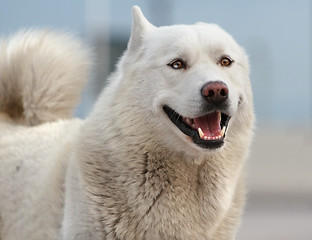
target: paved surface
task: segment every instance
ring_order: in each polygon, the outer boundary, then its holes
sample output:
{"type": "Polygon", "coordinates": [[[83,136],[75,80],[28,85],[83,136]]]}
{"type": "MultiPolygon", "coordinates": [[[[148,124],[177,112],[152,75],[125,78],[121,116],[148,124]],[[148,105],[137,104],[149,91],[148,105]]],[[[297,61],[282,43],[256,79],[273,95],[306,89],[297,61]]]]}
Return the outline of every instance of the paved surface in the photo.
{"type": "Polygon", "coordinates": [[[246,209],[237,239],[238,240],[312,240],[312,197],[293,197],[284,195],[272,198],[272,196],[251,198],[248,203],[246,209]]]}
{"type": "Polygon", "coordinates": [[[257,129],[251,155],[248,162],[248,175],[247,180],[250,193],[242,223],[237,240],[312,240],[312,130],[301,126],[295,126],[276,129],[261,127],[257,129]]]}

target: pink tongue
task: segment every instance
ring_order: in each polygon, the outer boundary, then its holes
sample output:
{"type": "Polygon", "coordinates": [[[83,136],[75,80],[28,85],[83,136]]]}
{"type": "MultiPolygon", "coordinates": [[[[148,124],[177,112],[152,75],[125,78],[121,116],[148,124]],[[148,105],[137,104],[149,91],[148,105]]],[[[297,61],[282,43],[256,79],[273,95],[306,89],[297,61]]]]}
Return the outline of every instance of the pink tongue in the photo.
{"type": "Polygon", "coordinates": [[[204,136],[211,137],[219,136],[220,134],[221,129],[220,124],[220,116],[218,112],[216,112],[200,117],[192,119],[194,120],[195,127],[196,129],[201,128],[201,129],[204,134],[204,136]]]}

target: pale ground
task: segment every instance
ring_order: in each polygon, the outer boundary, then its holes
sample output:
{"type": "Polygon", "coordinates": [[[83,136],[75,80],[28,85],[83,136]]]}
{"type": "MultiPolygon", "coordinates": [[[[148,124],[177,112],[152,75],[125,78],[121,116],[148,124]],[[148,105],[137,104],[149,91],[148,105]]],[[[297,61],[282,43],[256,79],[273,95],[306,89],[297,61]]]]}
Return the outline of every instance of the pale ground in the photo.
{"type": "Polygon", "coordinates": [[[312,240],[312,129],[299,126],[293,126],[291,127],[284,127],[277,129],[265,127],[258,127],[255,137],[252,150],[251,155],[248,161],[248,176],[247,180],[250,193],[242,223],[237,240],[312,240]]]}

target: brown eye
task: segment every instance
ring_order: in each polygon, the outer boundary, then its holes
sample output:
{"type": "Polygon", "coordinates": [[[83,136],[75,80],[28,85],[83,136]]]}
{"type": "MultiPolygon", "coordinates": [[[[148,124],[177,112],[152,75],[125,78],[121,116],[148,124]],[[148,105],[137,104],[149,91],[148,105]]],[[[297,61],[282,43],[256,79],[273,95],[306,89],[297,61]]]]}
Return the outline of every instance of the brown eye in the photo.
{"type": "Polygon", "coordinates": [[[177,59],[173,60],[171,63],[167,64],[174,69],[178,70],[181,69],[186,69],[186,65],[184,61],[181,59],[177,59]]]}
{"type": "Polygon", "coordinates": [[[233,61],[230,57],[226,56],[225,56],[221,58],[220,61],[220,65],[223,66],[227,67],[231,65],[233,62],[233,61]]]}

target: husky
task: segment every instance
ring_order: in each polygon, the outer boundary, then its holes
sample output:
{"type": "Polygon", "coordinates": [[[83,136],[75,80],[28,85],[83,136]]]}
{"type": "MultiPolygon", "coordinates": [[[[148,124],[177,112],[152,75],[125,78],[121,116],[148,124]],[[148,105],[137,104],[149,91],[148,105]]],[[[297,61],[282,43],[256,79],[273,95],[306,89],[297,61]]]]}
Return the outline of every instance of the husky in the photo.
{"type": "Polygon", "coordinates": [[[78,40],[66,34],[43,30],[31,30],[19,32],[9,39],[1,41],[0,62],[0,227],[1,240],[37,239],[92,240],[154,240],[163,239],[230,240],[235,239],[245,199],[244,176],[244,163],[247,157],[251,141],[254,118],[248,59],[245,52],[230,35],[215,24],[197,23],[193,25],[179,25],[155,27],[143,15],[139,7],[134,6],[131,36],[126,50],[89,116],[84,120],[71,118],[73,109],[88,78],[92,58],[89,50],[78,40]]]}

